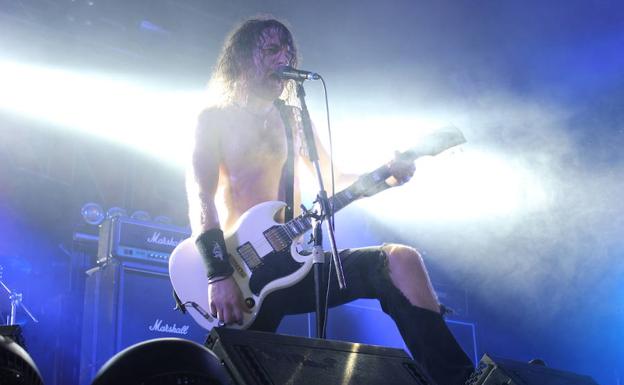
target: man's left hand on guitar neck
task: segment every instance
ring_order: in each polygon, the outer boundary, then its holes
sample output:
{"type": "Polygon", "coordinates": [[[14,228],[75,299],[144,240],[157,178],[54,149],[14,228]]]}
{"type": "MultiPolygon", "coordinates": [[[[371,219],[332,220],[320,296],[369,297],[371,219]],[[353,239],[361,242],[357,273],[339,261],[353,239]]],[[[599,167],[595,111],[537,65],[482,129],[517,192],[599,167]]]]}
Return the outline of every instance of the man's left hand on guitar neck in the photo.
{"type": "Polygon", "coordinates": [[[387,164],[388,169],[391,175],[391,176],[387,181],[388,185],[392,187],[399,186],[407,182],[411,179],[415,172],[415,164],[413,160],[407,160],[400,157],[401,152],[395,151],[395,158],[387,164]]]}

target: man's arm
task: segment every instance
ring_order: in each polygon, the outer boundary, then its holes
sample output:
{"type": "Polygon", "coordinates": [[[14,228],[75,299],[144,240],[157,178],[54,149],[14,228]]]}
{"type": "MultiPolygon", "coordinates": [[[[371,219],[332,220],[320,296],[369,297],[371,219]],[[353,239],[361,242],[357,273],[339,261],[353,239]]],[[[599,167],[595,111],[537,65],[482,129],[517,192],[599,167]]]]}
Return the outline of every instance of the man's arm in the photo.
{"type": "Polygon", "coordinates": [[[208,289],[208,300],[211,314],[226,324],[242,321],[242,312],[247,310],[240,290],[231,276],[232,270],[228,260],[228,256],[214,200],[219,180],[219,170],[221,155],[219,114],[214,110],[207,110],[200,116],[195,135],[195,140],[192,158],[192,174],[195,196],[189,198],[198,200],[198,205],[188,205],[199,212],[191,212],[190,217],[199,215],[199,232],[196,239],[196,245],[206,264],[209,282],[208,289]]]}
{"type": "Polygon", "coordinates": [[[189,216],[194,217],[199,216],[199,221],[192,221],[199,224],[199,233],[220,227],[219,219],[214,200],[219,180],[220,148],[220,137],[219,130],[214,126],[210,125],[214,119],[214,114],[207,110],[199,118],[198,124],[195,132],[194,145],[192,157],[192,176],[194,184],[194,193],[198,195],[189,197],[198,201],[199,205],[196,205],[198,212],[191,212],[189,216]]]}
{"type": "MultiPolygon", "coordinates": [[[[386,181],[390,187],[398,186],[410,180],[415,171],[415,165],[413,161],[406,161],[401,159],[395,151],[395,158],[387,164],[389,168],[391,176],[386,181]]],[[[319,158],[319,164],[323,173],[325,188],[331,195],[331,187],[330,158],[328,153],[321,143],[315,129],[314,136],[319,158]]],[[[359,175],[343,173],[339,170],[335,170],[336,190],[338,191],[345,187],[354,183],[360,177],[359,175]]],[[[304,162],[312,172],[316,173],[307,155],[304,162]]]]}

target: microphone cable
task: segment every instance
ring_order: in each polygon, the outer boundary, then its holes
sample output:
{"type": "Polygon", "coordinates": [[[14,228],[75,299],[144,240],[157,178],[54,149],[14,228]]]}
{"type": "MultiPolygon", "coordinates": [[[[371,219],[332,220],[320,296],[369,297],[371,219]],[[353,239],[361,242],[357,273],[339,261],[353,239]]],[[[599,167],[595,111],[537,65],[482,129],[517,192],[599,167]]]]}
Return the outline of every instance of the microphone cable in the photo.
{"type": "MultiPolygon", "coordinates": [[[[334,166],[333,145],[333,141],[331,127],[330,113],[328,99],[328,95],[326,83],[323,77],[319,75],[323,88],[326,113],[326,121],[328,133],[329,145],[329,154],[331,183],[331,198],[335,197],[335,175],[334,166]]],[[[333,258],[330,257],[325,296],[324,310],[324,320],[322,334],[320,337],[325,338],[326,336],[328,315],[329,301],[330,286],[332,278],[333,262],[333,258]]],[[[334,216],[335,212],[333,206],[333,199],[332,202],[329,206],[331,211],[327,218],[329,222],[329,226],[334,234],[335,236],[335,225],[334,216]]]]}

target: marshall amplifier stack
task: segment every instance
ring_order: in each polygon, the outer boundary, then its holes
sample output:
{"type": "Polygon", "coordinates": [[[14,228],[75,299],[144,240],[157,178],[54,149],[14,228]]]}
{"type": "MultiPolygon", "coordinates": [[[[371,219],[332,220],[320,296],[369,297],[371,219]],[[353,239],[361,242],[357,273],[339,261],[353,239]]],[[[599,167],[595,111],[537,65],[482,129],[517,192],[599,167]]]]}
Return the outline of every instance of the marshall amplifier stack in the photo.
{"type": "Polygon", "coordinates": [[[187,229],[126,218],[115,218],[105,222],[101,227],[98,246],[98,267],[90,270],[86,281],[80,367],[80,384],[90,384],[93,378],[102,365],[117,352],[138,342],[156,338],[169,337],[185,338],[200,343],[204,342],[207,331],[197,326],[191,317],[174,310],[175,303],[168,274],[168,258],[175,246],[191,234],[187,229]]]}

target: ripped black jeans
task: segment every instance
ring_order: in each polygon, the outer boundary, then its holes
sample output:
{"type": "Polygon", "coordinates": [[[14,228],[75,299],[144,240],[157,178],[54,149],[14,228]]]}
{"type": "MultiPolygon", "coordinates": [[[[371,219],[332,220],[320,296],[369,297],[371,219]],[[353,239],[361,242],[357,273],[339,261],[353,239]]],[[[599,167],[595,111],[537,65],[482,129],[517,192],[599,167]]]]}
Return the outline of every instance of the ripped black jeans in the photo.
{"type": "MultiPolygon", "coordinates": [[[[394,320],[413,358],[423,366],[438,385],[456,385],[463,384],[473,370],[472,362],[457,343],[440,314],[411,305],[407,299],[392,283],[388,273],[387,258],[381,246],[341,250],[340,255],[345,277],[348,284],[346,289],[340,290],[336,279],[332,276],[330,281],[329,306],[333,307],[362,298],[374,298],[379,300],[383,311],[394,320]]],[[[304,279],[292,287],[279,290],[267,296],[256,319],[249,329],[255,330],[273,332],[277,329],[284,315],[307,313],[315,310],[314,276],[312,269],[304,279]]],[[[325,263],[325,270],[329,269],[329,264],[325,263]]]]}

